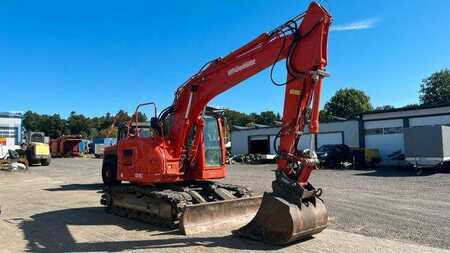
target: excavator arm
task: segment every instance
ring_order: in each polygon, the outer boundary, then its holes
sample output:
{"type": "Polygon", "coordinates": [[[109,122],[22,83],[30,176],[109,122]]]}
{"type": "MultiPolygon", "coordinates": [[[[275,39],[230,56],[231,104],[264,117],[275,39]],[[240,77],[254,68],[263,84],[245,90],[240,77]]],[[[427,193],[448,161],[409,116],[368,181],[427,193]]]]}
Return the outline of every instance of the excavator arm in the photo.
{"type": "MultiPolygon", "coordinates": [[[[318,133],[318,118],[322,78],[326,76],[325,69],[327,62],[327,40],[331,17],[329,13],[318,4],[313,2],[305,13],[292,19],[270,32],[262,34],[252,41],[223,58],[219,58],[211,61],[177,90],[173,104],[174,118],[169,134],[175,156],[181,156],[184,151],[190,129],[195,126],[197,130],[195,139],[200,139],[204,124],[201,115],[209,101],[218,95],[230,89],[239,83],[286,58],[287,78],[281,130],[279,134],[280,142],[279,148],[278,169],[285,174],[296,178],[300,184],[306,185],[312,166],[305,166],[300,175],[295,175],[293,168],[298,161],[308,163],[304,157],[300,157],[297,151],[296,145],[306,123],[307,110],[312,103],[310,126],[310,133],[318,133]]],[[[198,156],[204,152],[197,152],[198,156]]]]}

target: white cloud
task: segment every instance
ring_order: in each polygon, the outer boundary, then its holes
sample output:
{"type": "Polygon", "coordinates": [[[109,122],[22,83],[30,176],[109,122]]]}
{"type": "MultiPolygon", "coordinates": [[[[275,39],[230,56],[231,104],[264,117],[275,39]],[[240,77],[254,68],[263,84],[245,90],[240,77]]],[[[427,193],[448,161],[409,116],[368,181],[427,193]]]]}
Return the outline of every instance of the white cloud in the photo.
{"type": "Polygon", "coordinates": [[[369,18],[371,19],[366,19],[359,21],[346,24],[338,25],[332,25],[331,30],[332,31],[341,31],[358,30],[362,30],[374,28],[373,27],[378,23],[379,19],[377,18],[369,18]]]}

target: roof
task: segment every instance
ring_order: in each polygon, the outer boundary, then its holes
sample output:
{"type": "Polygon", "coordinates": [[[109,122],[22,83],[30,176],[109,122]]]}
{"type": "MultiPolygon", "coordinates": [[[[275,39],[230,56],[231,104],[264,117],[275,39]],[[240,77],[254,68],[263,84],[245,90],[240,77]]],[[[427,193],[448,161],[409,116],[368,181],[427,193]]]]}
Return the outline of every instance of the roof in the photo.
{"type": "Polygon", "coordinates": [[[439,106],[424,106],[413,108],[400,108],[396,109],[379,111],[371,112],[360,114],[360,118],[365,121],[370,120],[375,120],[396,119],[410,117],[422,117],[434,115],[446,115],[450,114],[450,105],[441,105],[439,106]]]}
{"type": "Polygon", "coordinates": [[[20,112],[0,112],[0,118],[22,118],[22,113],[20,112]]]}
{"type": "Polygon", "coordinates": [[[379,110],[362,113],[361,115],[377,114],[391,112],[411,111],[415,110],[426,109],[430,109],[444,107],[448,107],[450,106],[450,102],[446,104],[437,105],[429,106],[421,105],[417,105],[417,107],[399,108],[389,109],[383,110],[379,110]]]}
{"type": "Polygon", "coordinates": [[[280,127],[278,126],[272,126],[261,124],[253,124],[253,126],[242,126],[234,125],[232,126],[234,130],[245,130],[256,129],[265,128],[280,127]]]}

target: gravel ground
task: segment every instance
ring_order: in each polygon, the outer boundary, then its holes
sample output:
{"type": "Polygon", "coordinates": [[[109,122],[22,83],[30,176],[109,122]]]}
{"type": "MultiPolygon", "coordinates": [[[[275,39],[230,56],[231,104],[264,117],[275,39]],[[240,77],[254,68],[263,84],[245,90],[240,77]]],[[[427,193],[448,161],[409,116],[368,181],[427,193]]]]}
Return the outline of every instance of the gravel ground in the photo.
{"type": "MultiPolygon", "coordinates": [[[[324,189],[324,199],[329,210],[330,220],[330,227],[312,239],[284,247],[276,247],[233,237],[227,232],[218,232],[189,237],[184,236],[175,230],[166,230],[143,223],[118,217],[104,212],[99,203],[101,185],[100,172],[101,160],[91,159],[54,159],[50,167],[32,167],[29,171],[16,173],[0,172],[0,203],[2,210],[0,217],[0,252],[96,252],[103,251],[214,252],[255,251],[300,252],[443,252],[450,248],[450,242],[447,238],[450,233],[450,174],[434,171],[416,177],[413,172],[391,169],[372,171],[338,170],[321,170],[314,173],[312,180],[313,184],[324,189]]],[[[246,185],[259,192],[270,190],[274,165],[232,165],[229,169],[229,175],[225,181],[230,183],[246,185]]]]}

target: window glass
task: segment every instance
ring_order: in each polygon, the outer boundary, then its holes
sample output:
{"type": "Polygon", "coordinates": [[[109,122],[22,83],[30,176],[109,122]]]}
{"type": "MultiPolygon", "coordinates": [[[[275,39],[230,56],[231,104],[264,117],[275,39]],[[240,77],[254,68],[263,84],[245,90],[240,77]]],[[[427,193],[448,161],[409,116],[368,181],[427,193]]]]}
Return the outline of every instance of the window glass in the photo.
{"type": "Polygon", "coordinates": [[[382,135],[383,133],[383,128],[374,128],[370,129],[365,129],[365,135],[382,135]]]}
{"type": "Polygon", "coordinates": [[[204,135],[205,148],[206,166],[221,166],[222,156],[220,138],[219,130],[218,126],[217,119],[212,117],[205,117],[204,120],[205,120],[204,135]]]}
{"type": "Polygon", "coordinates": [[[31,139],[30,142],[44,143],[44,136],[43,136],[40,134],[32,134],[30,138],[31,139]]]}
{"type": "Polygon", "coordinates": [[[395,134],[402,133],[402,127],[387,127],[389,128],[384,128],[384,134],[395,134]]]}

